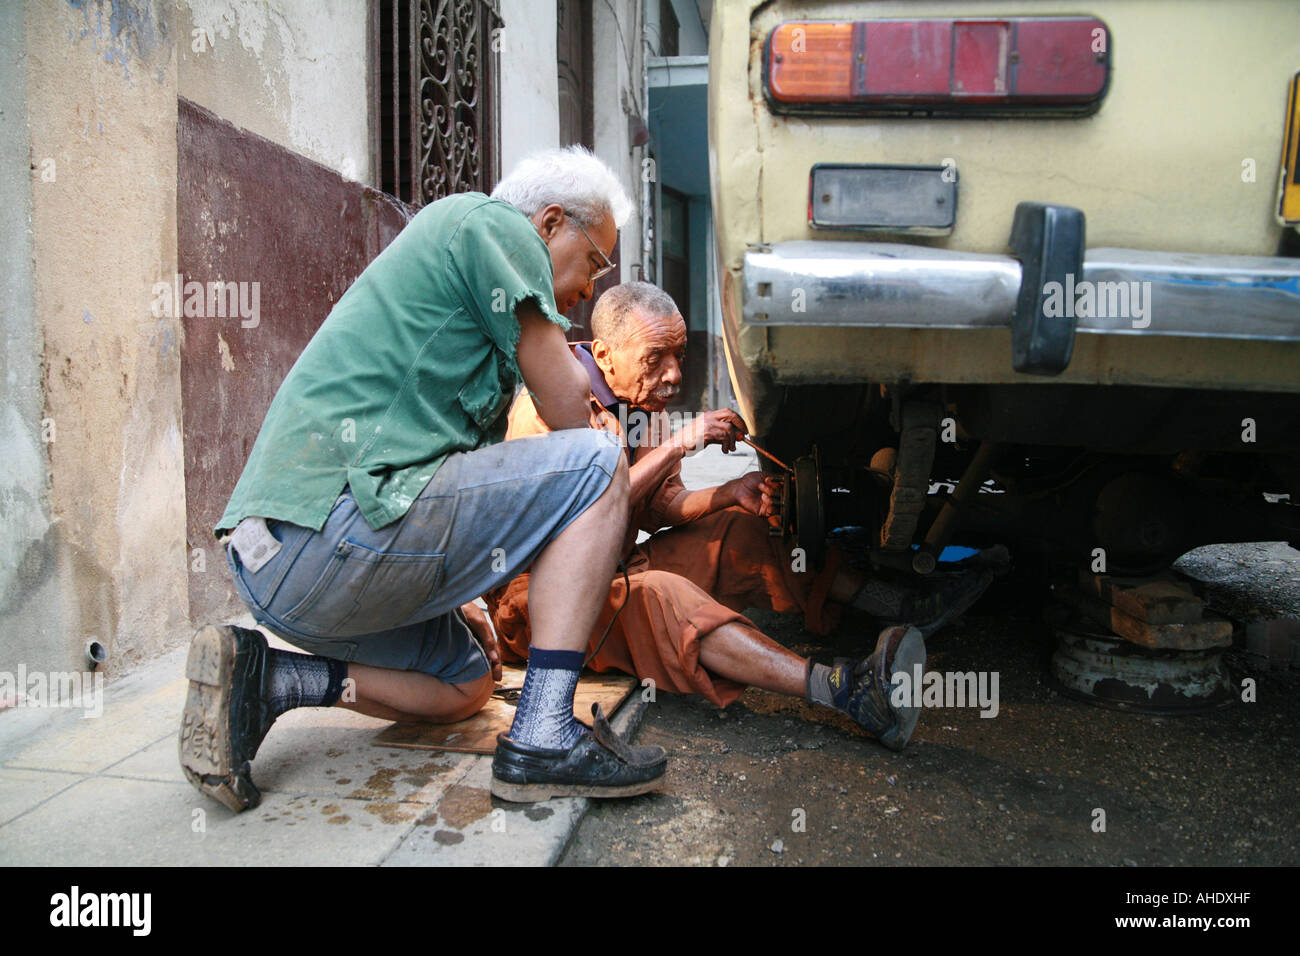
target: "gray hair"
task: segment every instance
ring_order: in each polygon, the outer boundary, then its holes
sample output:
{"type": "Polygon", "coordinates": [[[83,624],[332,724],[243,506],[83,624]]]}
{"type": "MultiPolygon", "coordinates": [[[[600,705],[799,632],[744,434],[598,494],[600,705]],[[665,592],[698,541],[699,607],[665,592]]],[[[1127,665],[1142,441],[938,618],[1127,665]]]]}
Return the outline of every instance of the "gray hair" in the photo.
{"type": "Polygon", "coordinates": [[[512,205],[529,217],[551,204],[559,204],[585,227],[594,227],[607,215],[612,216],[616,227],[621,228],[627,221],[633,209],[631,201],[615,174],[606,164],[580,145],[532,153],[521,160],[508,175],[497,184],[491,195],[512,205]]]}
{"type": "Polygon", "coordinates": [[[656,317],[670,317],[680,312],[670,295],[656,286],[647,282],[633,281],[614,286],[604,292],[597,300],[592,313],[591,325],[593,337],[614,346],[622,345],[626,334],[628,317],[636,312],[644,312],[656,317]]]}

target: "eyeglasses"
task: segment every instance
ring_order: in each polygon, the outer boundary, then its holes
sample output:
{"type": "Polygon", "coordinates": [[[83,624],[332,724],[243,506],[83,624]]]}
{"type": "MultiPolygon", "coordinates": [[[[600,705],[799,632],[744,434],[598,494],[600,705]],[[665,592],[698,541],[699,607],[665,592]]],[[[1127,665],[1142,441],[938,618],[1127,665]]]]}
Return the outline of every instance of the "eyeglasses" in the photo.
{"type": "Polygon", "coordinates": [[[608,274],[616,268],[616,264],[603,252],[586,231],[578,220],[565,211],[562,213],[576,225],[605,263],[605,265],[590,275],[589,281],[593,282],[608,274]]]}

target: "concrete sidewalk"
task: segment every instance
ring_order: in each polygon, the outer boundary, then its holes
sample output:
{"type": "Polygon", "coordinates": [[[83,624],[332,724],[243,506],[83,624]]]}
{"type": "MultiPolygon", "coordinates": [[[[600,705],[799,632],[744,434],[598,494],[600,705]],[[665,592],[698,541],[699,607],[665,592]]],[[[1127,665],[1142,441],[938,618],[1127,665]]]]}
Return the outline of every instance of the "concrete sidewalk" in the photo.
{"type": "MultiPolygon", "coordinates": [[[[288,713],[276,722],[254,761],[253,779],[264,794],[261,806],[237,815],[195,791],[183,777],[177,757],[177,731],[188,683],[183,676],[186,649],[178,650],[106,688],[102,717],[87,719],[77,710],[14,709],[0,714],[0,863],[34,865],[466,865],[500,863],[548,865],[556,861],[586,807],[586,800],[556,799],[534,806],[493,801],[488,791],[490,757],[378,747],[371,740],[390,723],[337,708],[306,708],[288,713]],[[83,833],[84,840],[68,840],[69,833],[83,833]]],[[[613,720],[620,730],[639,724],[642,704],[634,693],[613,720]]]]}
{"type": "MultiPolygon", "coordinates": [[[[195,791],[184,778],[178,763],[177,732],[188,683],[184,677],[186,646],[105,687],[102,716],[85,719],[81,710],[18,707],[0,711],[0,865],[551,865],[559,859],[590,800],[565,798],[528,806],[495,800],[489,795],[490,757],[379,747],[371,740],[390,723],[336,708],[304,708],[278,719],[253,762],[253,779],[264,795],[260,807],[237,815],[195,791]]],[[[749,448],[729,457],[711,448],[683,462],[687,487],[707,487],[755,468],[756,460],[749,448]]],[[[611,720],[619,732],[635,732],[646,706],[635,692],[611,720]]]]}

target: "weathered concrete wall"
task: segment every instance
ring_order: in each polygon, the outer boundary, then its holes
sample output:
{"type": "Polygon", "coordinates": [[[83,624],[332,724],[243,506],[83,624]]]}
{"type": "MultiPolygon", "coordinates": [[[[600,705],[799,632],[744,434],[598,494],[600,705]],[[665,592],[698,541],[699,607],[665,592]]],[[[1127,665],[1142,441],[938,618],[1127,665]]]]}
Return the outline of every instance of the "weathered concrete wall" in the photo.
{"type": "MultiPolygon", "coordinates": [[[[88,637],[108,646],[110,677],[185,641],[191,632],[187,577],[218,489],[209,484],[190,516],[194,541],[187,540],[186,457],[182,386],[183,326],[175,310],[158,310],[156,288],[178,274],[177,97],[181,93],[225,120],[352,179],[370,180],[368,4],[354,0],[0,0],[0,202],[10,214],[0,244],[0,322],[5,332],[0,437],[0,670],[80,667],[88,637]]],[[[504,0],[502,119],[503,169],[528,151],[558,142],[554,0],[504,0]]],[[[641,195],[641,151],[629,148],[627,111],[640,112],[641,55],[635,2],[617,0],[595,4],[595,150],[622,175],[635,200],[641,195]]],[[[205,279],[261,280],[229,237],[213,234],[210,249],[194,243],[205,279]]],[[[362,202],[354,217],[366,236],[342,228],[338,235],[360,267],[387,239],[362,202]]],[[[640,257],[641,224],[638,216],[624,227],[618,258],[626,279],[640,257]]],[[[214,338],[221,375],[239,356],[214,338]]],[[[320,281],[322,315],[340,287],[320,281]]],[[[207,540],[206,575],[223,573],[207,540]]],[[[205,197],[194,191],[196,205],[226,200],[220,189],[205,197]]],[[[269,187],[257,200],[275,203],[269,187]]]]}
{"type": "Polygon", "coordinates": [[[19,661],[38,669],[64,663],[64,622],[54,559],[48,498],[47,451],[48,426],[43,431],[44,391],[41,385],[43,340],[34,300],[31,222],[33,188],[56,188],[57,168],[45,162],[38,164],[29,147],[24,17],[21,5],[0,4],[0,207],[6,211],[6,228],[0,231],[0,326],[5,342],[0,354],[0,525],[5,531],[0,537],[0,670],[12,672],[19,661]]]}
{"type": "MultiPolygon", "coordinates": [[[[44,333],[43,418],[49,420],[55,440],[48,442],[48,528],[42,533],[47,564],[39,580],[17,578],[26,609],[6,620],[1,665],[25,661],[29,667],[79,666],[87,637],[93,635],[110,649],[109,676],[187,640],[178,324],[150,313],[150,291],[155,281],[175,270],[176,88],[171,26],[163,3],[74,0],[65,3],[29,2],[23,10],[22,34],[29,133],[24,146],[39,171],[48,160],[55,179],[31,184],[31,240],[35,259],[28,312],[20,287],[8,301],[23,347],[12,351],[30,371],[29,353],[44,333]],[[39,642],[28,628],[46,625],[39,642]]],[[[16,413],[29,438],[36,397],[27,387],[16,413]]],[[[40,515],[29,502],[25,514],[40,515]]]]}
{"type": "Polygon", "coordinates": [[[502,0],[500,9],[504,26],[501,38],[500,132],[502,176],[508,173],[518,161],[532,151],[559,146],[556,14],[556,0],[502,0]]]}
{"type": "Polygon", "coordinates": [[[176,6],[178,93],[234,124],[330,167],[349,179],[371,183],[370,126],[367,81],[370,61],[367,37],[369,3],[358,0],[180,0],[176,6]]]}

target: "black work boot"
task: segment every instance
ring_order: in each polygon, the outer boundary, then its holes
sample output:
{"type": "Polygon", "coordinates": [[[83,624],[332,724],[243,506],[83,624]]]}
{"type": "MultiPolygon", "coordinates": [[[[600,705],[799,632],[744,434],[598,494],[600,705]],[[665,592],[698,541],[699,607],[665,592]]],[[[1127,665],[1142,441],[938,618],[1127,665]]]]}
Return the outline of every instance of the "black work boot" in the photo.
{"type": "Polygon", "coordinates": [[[250,763],[274,720],[271,716],[266,690],[268,647],[265,637],[258,631],[238,627],[209,625],[200,630],[192,640],[185,671],[190,683],[179,735],[180,762],[187,778],[199,790],[236,812],[259,805],[262,796],[251,781],[250,763]]]}
{"type": "Polygon", "coordinates": [[[659,746],[631,746],[612,729],[598,703],[592,706],[593,724],[569,750],[540,748],[520,744],[502,733],[498,737],[498,746],[493,760],[490,790],[493,795],[510,802],[536,802],[560,795],[601,798],[633,796],[657,789],[666,772],[666,752],[659,746]]]}
{"type": "Polygon", "coordinates": [[[918,664],[923,673],[926,655],[923,637],[915,626],[890,626],[881,631],[874,653],[854,666],[851,673],[852,689],[846,710],[851,717],[885,746],[896,751],[904,749],[914,730],[920,713],[920,706],[895,706],[891,700],[894,673],[902,672],[912,675],[918,664]]]}

